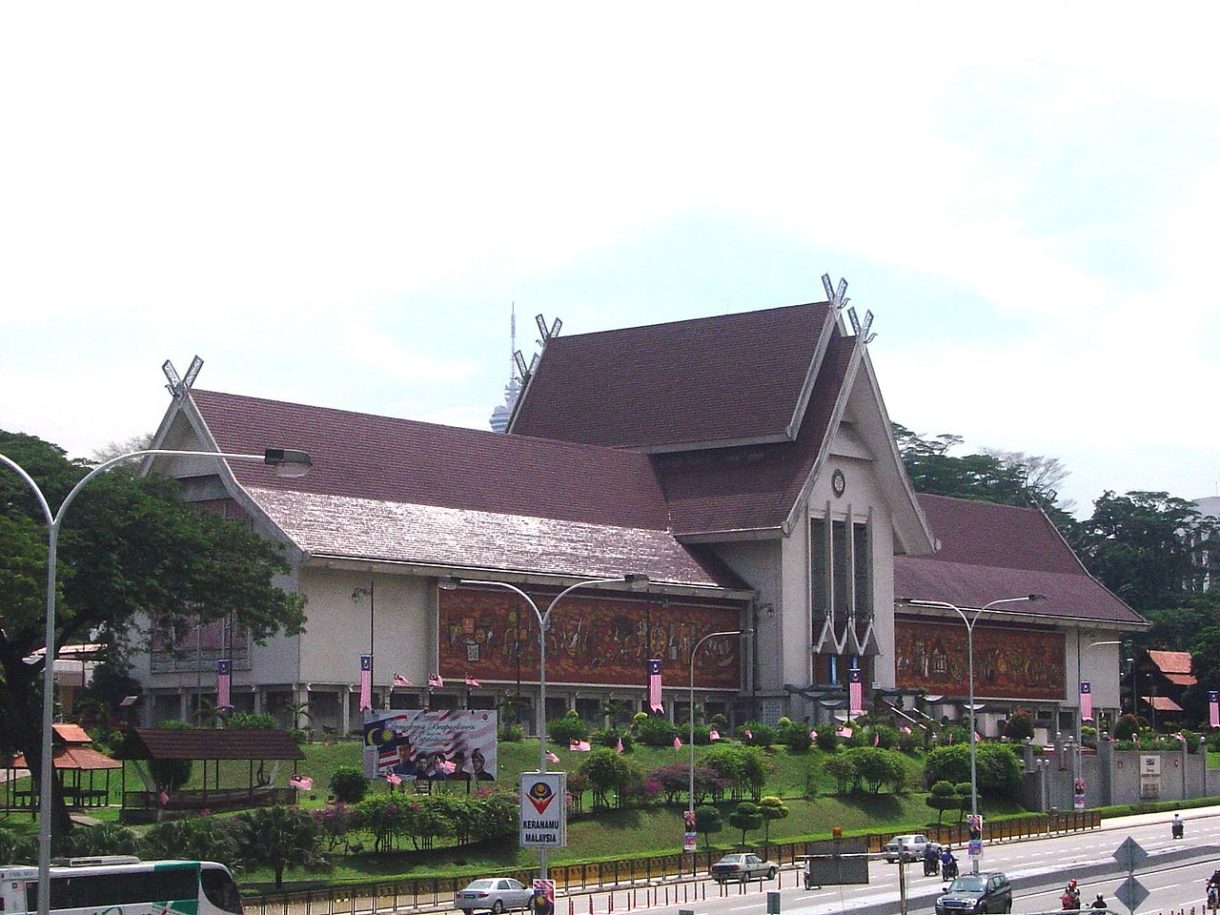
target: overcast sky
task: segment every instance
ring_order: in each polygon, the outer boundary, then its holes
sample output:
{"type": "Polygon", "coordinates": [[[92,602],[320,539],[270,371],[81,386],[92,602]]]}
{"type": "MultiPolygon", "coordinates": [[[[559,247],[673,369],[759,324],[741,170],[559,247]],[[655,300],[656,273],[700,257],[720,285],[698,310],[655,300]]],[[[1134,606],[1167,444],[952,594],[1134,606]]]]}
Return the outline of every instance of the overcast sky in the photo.
{"type": "Polygon", "coordinates": [[[535,314],[561,318],[566,334],[822,300],[821,273],[848,279],[852,304],[875,313],[871,351],[891,417],[921,434],[962,434],[968,450],[987,447],[1058,457],[1071,472],[1062,490],[1085,515],[1102,490],[1156,489],[1191,499],[1220,494],[1220,307],[1220,62],[1215,5],[614,3],[316,4],[308,3],[7,4],[0,8],[0,428],[39,435],[78,456],[155,429],[168,403],[160,363],[205,359],[198,387],[482,428],[510,376],[509,313],[516,302],[519,349],[536,350],[535,314]]]}

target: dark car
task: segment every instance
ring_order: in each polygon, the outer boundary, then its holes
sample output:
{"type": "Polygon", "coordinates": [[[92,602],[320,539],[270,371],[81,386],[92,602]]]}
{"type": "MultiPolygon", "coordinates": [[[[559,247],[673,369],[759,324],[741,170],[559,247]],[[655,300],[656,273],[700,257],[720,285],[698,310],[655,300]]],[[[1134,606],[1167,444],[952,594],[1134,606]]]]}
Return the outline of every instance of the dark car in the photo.
{"type": "Polygon", "coordinates": [[[744,882],[755,879],[774,879],[778,867],[754,854],[746,854],[730,854],[725,856],[712,866],[710,870],[711,876],[719,883],[724,883],[730,880],[744,882]]]}
{"type": "Polygon", "coordinates": [[[1007,876],[1002,871],[977,874],[967,874],[955,878],[943,895],[936,900],[935,909],[936,915],[975,915],[979,913],[1009,913],[1012,907],[1012,888],[1007,876]]]}

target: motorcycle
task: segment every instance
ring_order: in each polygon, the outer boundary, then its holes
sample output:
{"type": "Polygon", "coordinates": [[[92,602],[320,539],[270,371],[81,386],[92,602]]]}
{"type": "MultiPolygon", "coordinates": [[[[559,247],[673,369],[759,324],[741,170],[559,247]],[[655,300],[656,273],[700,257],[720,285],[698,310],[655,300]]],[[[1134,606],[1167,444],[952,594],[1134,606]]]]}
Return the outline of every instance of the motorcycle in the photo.
{"type": "Polygon", "coordinates": [[[1184,834],[1184,826],[1182,820],[1175,820],[1172,824],[1172,835],[1173,839],[1182,839],[1184,834]]]}
{"type": "Polygon", "coordinates": [[[923,856],[923,876],[935,876],[939,875],[940,865],[939,855],[933,854],[923,856]]]}
{"type": "Polygon", "coordinates": [[[1081,909],[1081,904],[1079,890],[1073,887],[1069,887],[1061,896],[1061,902],[1062,910],[1067,911],[1077,911],[1081,909]]]}
{"type": "Polygon", "coordinates": [[[958,875],[958,865],[955,858],[951,858],[942,864],[941,871],[944,880],[954,880],[958,875]]]}
{"type": "Polygon", "coordinates": [[[1206,888],[1207,894],[1207,907],[1213,911],[1220,907],[1220,887],[1213,883],[1209,883],[1206,888]]]}

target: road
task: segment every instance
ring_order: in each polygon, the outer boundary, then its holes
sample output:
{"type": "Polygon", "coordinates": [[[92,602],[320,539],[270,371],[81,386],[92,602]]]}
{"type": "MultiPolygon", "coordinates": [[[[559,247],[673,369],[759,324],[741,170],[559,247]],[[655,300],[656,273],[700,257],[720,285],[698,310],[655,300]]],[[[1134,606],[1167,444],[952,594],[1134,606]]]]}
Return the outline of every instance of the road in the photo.
{"type": "MultiPolygon", "coordinates": [[[[1086,907],[1100,891],[1114,912],[1130,912],[1115,896],[1128,874],[1113,857],[1117,847],[1130,836],[1148,853],[1148,859],[1133,874],[1150,895],[1134,910],[1138,913],[1203,910],[1205,881],[1220,864],[1220,807],[1185,812],[1186,834],[1184,840],[1172,840],[1167,814],[1144,815],[1104,821],[1100,830],[998,844],[987,847],[979,870],[1003,870],[1015,886],[1013,912],[1021,914],[1059,911],[1059,897],[1069,876],[1078,879],[1086,907]]],[[[573,915],[621,915],[625,912],[692,910],[696,915],[762,915],[766,910],[767,891],[779,891],[782,915],[827,915],[850,912],[865,915],[894,915],[902,910],[897,866],[878,860],[869,863],[869,884],[803,890],[796,870],[787,868],[777,880],[721,887],[709,882],[615,892],[612,909],[609,892],[573,896],[568,907],[573,915]]],[[[943,891],[944,881],[924,876],[919,862],[905,868],[906,912],[931,914],[935,897],[943,891]]],[[[963,872],[971,870],[967,856],[959,854],[963,872]]],[[[564,915],[565,899],[559,899],[558,915],[564,915]]]]}

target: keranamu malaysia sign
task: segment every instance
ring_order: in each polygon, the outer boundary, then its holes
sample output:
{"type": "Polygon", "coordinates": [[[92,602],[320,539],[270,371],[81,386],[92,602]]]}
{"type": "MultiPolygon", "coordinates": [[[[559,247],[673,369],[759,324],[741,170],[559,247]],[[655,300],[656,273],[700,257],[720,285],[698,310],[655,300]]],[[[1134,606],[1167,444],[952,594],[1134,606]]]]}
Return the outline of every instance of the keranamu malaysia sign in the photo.
{"type": "Polygon", "coordinates": [[[566,846],[566,772],[542,772],[522,772],[520,786],[520,847],[555,848],[566,846]]]}

